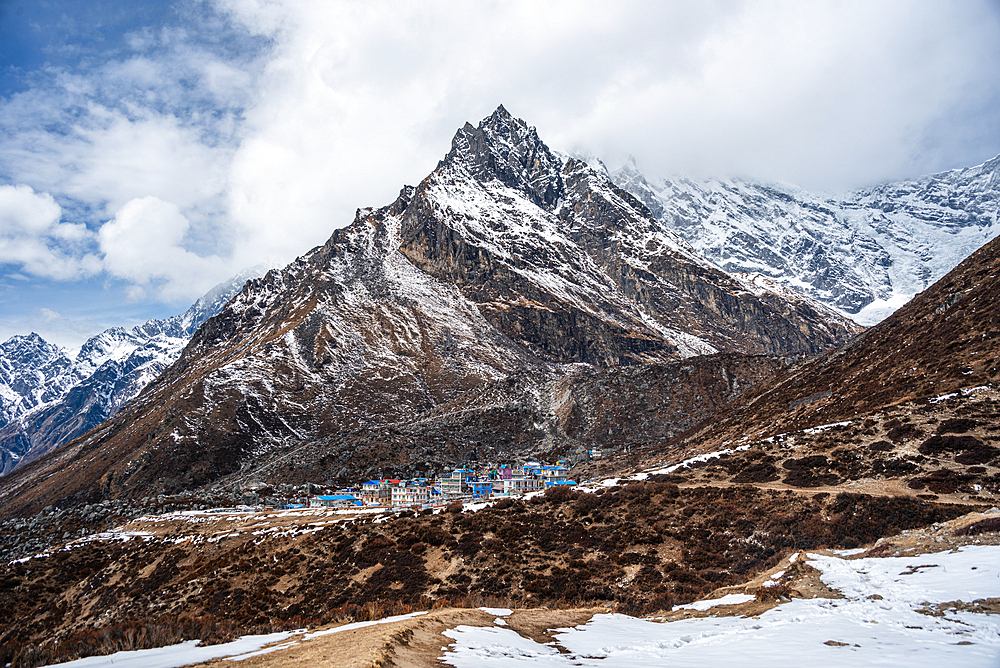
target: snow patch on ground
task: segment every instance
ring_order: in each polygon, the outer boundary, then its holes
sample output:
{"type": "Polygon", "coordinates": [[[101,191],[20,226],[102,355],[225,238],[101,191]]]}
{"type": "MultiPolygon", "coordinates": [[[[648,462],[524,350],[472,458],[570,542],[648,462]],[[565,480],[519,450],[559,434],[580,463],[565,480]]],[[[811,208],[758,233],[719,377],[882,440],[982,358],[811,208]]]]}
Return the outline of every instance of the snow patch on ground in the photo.
{"type": "Polygon", "coordinates": [[[846,559],[840,556],[808,555],[809,563],[821,571],[824,583],[845,595],[845,599],[798,599],[779,605],[757,617],[702,617],[662,623],[616,614],[598,614],[587,624],[557,632],[554,643],[542,644],[523,637],[508,628],[459,626],[445,633],[455,641],[441,659],[456,668],[479,666],[520,666],[529,662],[535,666],[685,666],[696,667],[729,665],[783,667],[927,666],[958,665],[968,668],[1000,666],[1000,618],[967,610],[974,600],[1000,596],[1000,546],[965,546],[954,551],[905,557],[846,559]]]}
{"type": "Polygon", "coordinates": [[[508,616],[513,614],[513,610],[506,608],[500,608],[480,607],[479,609],[492,615],[497,616],[508,616]]]}
{"type": "Polygon", "coordinates": [[[755,597],[747,594],[729,594],[719,598],[698,601],[684,605],[674,606],[674,610],[688,609],[702,611],[707,610],[713,607],[725,605],[735,605],[745,603],[755,599],[755,597]]]}
{"type": "Polygon", "coordinates": [[[669,474],[679,469],[688,467],[692,464],[704,462],[735,452],[749,449],[750,445],[745,445],[734,448],[722,450],[695,456],[673,465],[662,468],[652,469],[632,477],[631,480],[643,480],[652,474],[669,474]]]}
{"type": "Polygon", "coordinates": [[[90,657],[58,664],[70,668],[178,668],[194,663],[201,663],[212,659],[250,652],[256,652],[265,645],[284,640],[291,636],[293,632],[280,632],[271,634],[242,637],[232,642],[202,647],[197,647],[199,640],[192,640],[169,646],[151,649],[118,652],[110,655],[90,657]]]}

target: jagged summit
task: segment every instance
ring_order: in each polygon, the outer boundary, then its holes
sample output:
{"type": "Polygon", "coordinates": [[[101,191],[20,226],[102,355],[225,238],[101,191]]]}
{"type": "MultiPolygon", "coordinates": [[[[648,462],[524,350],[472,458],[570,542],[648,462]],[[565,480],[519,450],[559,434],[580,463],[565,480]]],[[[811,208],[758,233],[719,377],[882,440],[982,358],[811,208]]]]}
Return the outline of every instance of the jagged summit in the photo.
{"type": "Polygon", "coordinates": [[[533,203],[547,210],[555,207],[563,193],[563,183],[560,173],[563,163],[539,138],[535,128],[512,116],[501,104],[494,113],[475,127],[468,123],[458,131],[452,141],[452,149],[439,166],[449,163],[466,168],[469,174],[480,180],[497,179],[506,185],[527,194],[533,203]]]}
{"type": "Polygon", "coordinates": [[[0,428],[21,414],[59,395],[72,380],[65,375],[73,363],[66,350],[46,341],[33,331],[28,335],[16,335],[0,344],[0,428]]]}

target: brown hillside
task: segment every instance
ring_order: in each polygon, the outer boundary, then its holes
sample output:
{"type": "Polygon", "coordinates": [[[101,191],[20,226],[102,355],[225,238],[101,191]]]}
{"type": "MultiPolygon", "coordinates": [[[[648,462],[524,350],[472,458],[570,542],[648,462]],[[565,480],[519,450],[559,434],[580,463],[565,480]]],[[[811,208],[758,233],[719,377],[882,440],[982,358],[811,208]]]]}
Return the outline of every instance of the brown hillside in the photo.
{"type": "Polygon", "coordinates": [[[1000,241],[990,242],[902,309],[843,348],[787,369],[772,383],[755,387],[704,423],[665,445],[650,447],[629,460],[605,463],[604,471],[683,460],[691,455],[738,448],[742,450],[701,465],[697,480],[717,484],[745,483],[778,484],[810,488],[848,485],[840,488],[866,492],[889,485],[894,493],[962,493],[991,501],[1000,493],[1000,457],[996,382],[1000,341],[1000,241]]]}

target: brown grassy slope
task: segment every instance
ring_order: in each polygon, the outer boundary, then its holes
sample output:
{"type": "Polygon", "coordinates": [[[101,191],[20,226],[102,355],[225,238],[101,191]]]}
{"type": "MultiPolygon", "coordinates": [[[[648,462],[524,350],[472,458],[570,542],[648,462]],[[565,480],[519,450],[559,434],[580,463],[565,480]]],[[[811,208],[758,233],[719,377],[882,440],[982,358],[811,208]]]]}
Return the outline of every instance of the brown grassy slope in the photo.
{"type": "Polygon", "coordinates": [[[842,348],[787,370],[773,385],[748,392],[722,413],[663,448],[650,449],[649,454],[654,456],[683,445],[707,451],[718,450],[723,444],[756,439],[845,420],[897,404],[995,382],[1000,374],[1000,278],[1000,240],[994,240],[970,256],[959,266],[890,317],[842,348]]]}
{"type": "Polygon", "coordinates": [[[496,604],[505,607],[562,607],[607,605],[626,613],[652,612],[695,599],[720,586],[740,584],[777,563],[789,550],[857,546],[900,531],[954,518],[969,511],[967,506],[927,503],[911,498],[872,497],[852,494],[807,496],[745,486],[728,488],[684,487],[649,480],[585,495],[558,487],[529,502],[506,500],[476,513],[411,514],[376,523],[370,519],[317,526],[315,532],[291,536],[284,532],[228,531],[220,538],[213,528],[181,518],[149,523],[156,534],[147,540],[93,542],[0,568],[0,662],[24,667],[35,662],[172,642],[184,637],[223,637],[253,629],[293,628],[345,619],[366,619],[415,609],[454,605],[496,604]]]}

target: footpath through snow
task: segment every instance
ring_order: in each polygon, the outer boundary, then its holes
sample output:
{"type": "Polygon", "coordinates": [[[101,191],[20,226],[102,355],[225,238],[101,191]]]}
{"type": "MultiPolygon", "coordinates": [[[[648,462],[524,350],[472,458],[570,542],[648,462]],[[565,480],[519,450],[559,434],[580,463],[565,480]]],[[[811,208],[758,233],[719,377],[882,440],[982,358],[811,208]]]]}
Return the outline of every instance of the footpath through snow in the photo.
{"type": "MultiPolygon", "coordinates": [[[[746,594],[733,594],[676,608],[690,611],[711,609],[717,616],[696,616],[663,623],[619,614],[588,614],[555,622],[550,643],[535,633],[526,633],[522,615],[558,615],[565,611],[486,609],[450,612],[455,621],[440,630],[451,642],[436,634],[426,655],[458,668],[488,666],[631,666],[698,666],[730,665],[756,667],[921,666],[957,665],[967,668],[1000,667],[1000,545],[967,544],[950,551],[904,556],[852,558],[855,551],[842,551],[834,555],[792,555],[789,564],[804,560],[825,586],[826,595],[840,594],[844,598],[795,598],[752,617],[718,615],[745,613],[746,594]]],[[[328,641],[355,632],[382,633],[368,644],[389,649],[394,637],[424,619],[443,619],[437,610],[351,624],[310,632],[301,631],[244,637],[234,642],[202,648],[194,640],[169,647],[96,657],[60,664],[76,668],[173,668],[222,657],[225,664],[237,666],[249,658],[258,667],[280,666],[301,652],[317,659],[315,665],[331,665],[328,641]]],[[[906,550],[908,536],[899,535],[895,549],[906,550]]],[[[777,583],[785,570],[769,576],[777,583]]],[[[948,525],[939,529],[951,533],[955,527],[948,525]]]]}

